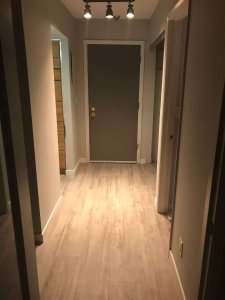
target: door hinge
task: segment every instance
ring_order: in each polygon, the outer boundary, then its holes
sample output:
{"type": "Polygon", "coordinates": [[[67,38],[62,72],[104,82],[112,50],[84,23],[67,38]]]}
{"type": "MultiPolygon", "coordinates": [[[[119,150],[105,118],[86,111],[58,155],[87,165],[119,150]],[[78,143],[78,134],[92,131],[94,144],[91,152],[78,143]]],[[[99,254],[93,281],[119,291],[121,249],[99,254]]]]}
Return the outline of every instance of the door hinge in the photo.
{"type": "Polygon", "coordinates": [[[139,147],[139,144],[137,144],[137,151],[139,147]]]}
{"type": "Polygon", "coordinates": [[[140,104],[138,101],[137,106],[137,107],[139,111],[140,104]]]}

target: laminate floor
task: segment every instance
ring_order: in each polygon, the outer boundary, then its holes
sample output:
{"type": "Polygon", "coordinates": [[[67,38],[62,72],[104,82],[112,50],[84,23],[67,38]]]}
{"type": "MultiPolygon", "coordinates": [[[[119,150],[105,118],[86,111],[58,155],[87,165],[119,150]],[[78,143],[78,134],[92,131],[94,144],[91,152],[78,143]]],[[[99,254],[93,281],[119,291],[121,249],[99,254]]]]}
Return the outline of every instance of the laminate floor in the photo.
{"type": "Polygon", "coordinates": [[[63,198],[56,211],[46,231],[43,245],[37,248],[37,258],[41,299],[45,300],[107,300],[175,300],[182,299],[175,273],[168,257],[168,248],[170,224],[166,217],[157,214],[154,206],[155,184],[155,166],[149,165],[115,164],[81,164],[77,175],[69,178],[63,193],[63,198]]]}
{"type": "Polygon", "coordinates": [[[18,300],[22,299],[20,287],[20,282],[17,261],[16,249],[13,224],[11,211],[3,215],[0,216],[0,299],[9,300],[18,300]]]}

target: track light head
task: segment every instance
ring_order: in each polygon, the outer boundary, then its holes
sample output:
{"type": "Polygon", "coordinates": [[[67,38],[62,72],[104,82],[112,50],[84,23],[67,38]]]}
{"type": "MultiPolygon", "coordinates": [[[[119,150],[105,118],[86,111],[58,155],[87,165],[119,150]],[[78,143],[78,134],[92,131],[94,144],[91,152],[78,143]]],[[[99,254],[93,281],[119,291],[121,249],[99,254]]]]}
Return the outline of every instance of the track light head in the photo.
{"type": "Polygon", "coordinates": [[[106,18],[111,19],[113,18],[113,12],[111,2],[108,2],[106,13],[106,18]]]}
{"type": "Polygon", "coordinates": [[[134,17],[134,13],[133,4],[132,6],[131,1],[128,6],[127,14],[127,18],[131,19],[134,17]]]}
{"type": "Polygon", "coordinates": [[[88,3],[87,1],[86,3],[84,12],[84,16],[87,20],[88,19],[92,18],[91,7],[88,3]]]}

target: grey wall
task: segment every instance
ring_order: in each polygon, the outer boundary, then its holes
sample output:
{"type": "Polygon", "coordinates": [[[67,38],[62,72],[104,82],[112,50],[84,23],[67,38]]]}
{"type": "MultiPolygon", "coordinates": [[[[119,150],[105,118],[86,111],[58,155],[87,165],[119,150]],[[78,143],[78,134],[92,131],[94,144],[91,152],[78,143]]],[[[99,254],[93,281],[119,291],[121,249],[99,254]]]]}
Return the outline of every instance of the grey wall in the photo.
{"type": "MultiPolygon", "coordinates": [[[[44,0],[36,1],[22,0],[27,57],[31,102],[31,106],[33,127],[37,175],[39,199],[41,216],[42,230],[46,224],[49,217],[60,195],[60,183],[58,153],[57,128],[53,68],[50,25],[53,25],[65,35],[68,37],[71,51],[74,51],[75,39],[75,27],[74,20],[61,3],[59,0],[44,0]]],[[[74,139],[70,142],[73,144],[73,156],[69,162],[69,168],[73,169],[78,161],[79,153],[79,145],[77,141],[77,126],[76,119],[77,109],[74,101],[72,101],[72,127],[74,139]]],[[[72,99],[74,100],[75,96],[75,86],[71,86],[72,99]]]]}
{"type": "Polygon", "coordinates": [[[186,296],[187,300],[196,300],[199,286],[205,234],[205,224],[207,212],[212,173],[216,146],[219,119],[225,76],[225,21],[224,16],[225,8],[225,4],[224,0],[219,0],[215,2],[208,0],[202,1],[192,1],[191,12],[189,41],[188,50],[184,100],[179,159],[175,211],[174,226],[172,244],[172,251],[186,296]],[[179,255],[179,237],[181,236],[184,242],[184,251],[182,259],[179,255]]]}
{"type": "Polygon", "coordinates": [[[178,1],[179,0],[160,0],[157,7],[152,16],[150,22],[150,29],[149,33],[150,37],[150,43],[153,43],[158,37],[165,29],[166,25],[167,17],[169,13],[178,1]]]}
{"type": "Polygon", "coordinates": [[[75,68],[76,70],[77,92],[78,98],[79,118],[80,143],[82,146],[82,157],[86,157],[85,130],[85,112],[84,89],[84,55],[83,40],[119,40],[124,41],[128,40],[145,41],[146,45],[145,50],[145,59],[144,82],[143,105],[142,135],[141,154],[141,158],[145,158],[150,162],[151,150],[151,134],[148,133],[152,131],[152,117],[149,117],[153,108],[153,104],[149,100],[150,87],[149,83],[151,79],[149,75],[150,60],[149,55],[149,20],[131,20],[133,21],[121,20],[117,21],[111,20],[110,21],[106,20],[76,20],[75,24],[76,30],[75,59],[76,64],[75,68]]]}

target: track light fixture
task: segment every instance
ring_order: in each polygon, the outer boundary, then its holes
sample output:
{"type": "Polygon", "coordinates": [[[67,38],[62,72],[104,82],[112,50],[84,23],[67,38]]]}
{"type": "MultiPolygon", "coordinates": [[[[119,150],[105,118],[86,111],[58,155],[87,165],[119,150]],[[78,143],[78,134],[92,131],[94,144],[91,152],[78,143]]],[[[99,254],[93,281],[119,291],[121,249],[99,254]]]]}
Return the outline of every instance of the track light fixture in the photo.
{"type": "Polygon", "coordinates": [[[111,2],[108,2],[106,13],[106,18],[110,19],[113,18],[113,12],[111,2]]]}
{"type": "Polygon", "coordinates": [[[104,2],[107,4],[106,7],[106,18],[111,19],[114,17],[113,14],[113,12],[111,2],[127,2],[128,4],[127,14],[127,18],[132,19],[134,16],[134,7],[132,3],[136,0],[115,0],[111,1],[97,0],[83,0],[86,4],[85,3],[84,17],[88,19],[92,18],[91,7],[89,4],[90,2],[94,3],[99,2],[104,2]]]}
{"type": "Polygon", "coordinates": [[[132,6],[131,2],[129,2],[127,13],[127,18],[131,19],[134,17],[134,13],[133,4],[132,6]]]}
{"type": "Polygon", "coordinates": [[[84,17],[87,19],[88,19],[92,18],[91,7],[89,4],[89,2],[86,2],[84,13],[84,17]]]}

